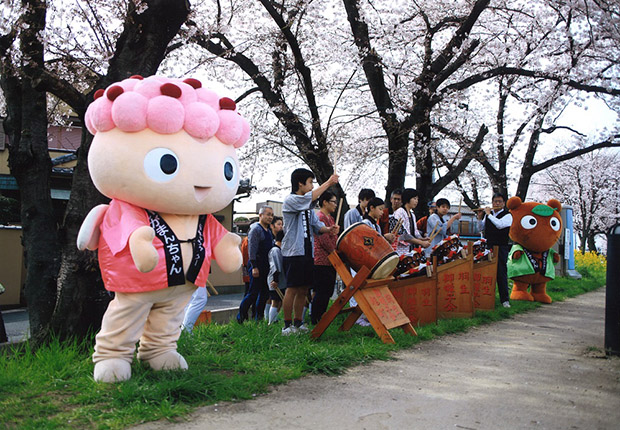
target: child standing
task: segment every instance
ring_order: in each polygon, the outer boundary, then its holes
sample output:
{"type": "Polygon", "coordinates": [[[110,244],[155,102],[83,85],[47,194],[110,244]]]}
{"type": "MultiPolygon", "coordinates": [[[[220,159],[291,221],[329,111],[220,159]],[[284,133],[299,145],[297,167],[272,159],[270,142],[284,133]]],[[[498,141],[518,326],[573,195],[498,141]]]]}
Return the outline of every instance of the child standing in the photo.
{"type": "Polygon", "coordinates": [[[313,273],[313,249],[314,235],[325,233],[337,235],[339,230],[338,224],[327,228],[320,220],[312,209],[312,203],[331,186],[338,183],[338,175],[333,175],[325,182],[317,188],[313,189],[315,175],[309,170],[301,168],[294,171],[291,176],[292,193],[287,196],[284,200],[282,209],[283,213],[285,234],[282,244],[283,265],[287,280],[287,287],[283,303],[285,325],[282,331],[282,335],[289,335],[301,331],[308,331],[307,327],[302,324],[302,315],[308,289],[312,285],[313,273]]]}
{"type": "Polygon", "coordinates": [[[448,236],[448,231],[451,227],[453,223],[461,218],[461,213],[459,212],[448,219],[447,215],[450,208],[450,203],[446,198],[441,198],[436,201],[437,212],[429,216],[427,225],[426,234],[428,237],[434,230],[436,234],[433,238],[430,245],[425,249],[425,253],[428,259],[432,251],[432,248],[448,236]]]}
{"type": "Polygon", "coordinates": [[[276,234],[274,248],[273,246],[269,252],[269,261],[270,269],[268,275],[269,292],[271,301],[271,305],[268,316],[268,324],[271,324],[276,321],[277,316],[282,306],[282,301],[280,294],[284,294],[287,286],[285,274],[283,272],[283,260],[281,250],[281,242],[284,236],[283,230],[279,230],[276,234]],[[279,295],[277,289],[281,291],[279,295]]]}
{"type": "MultiPolygon", "coordinates": [[[[336,271],[328,259],[328,255],[335,250],[337,239],[336,235],[327,235],[323,234],[316,238],[314,246],[314,279],[313,286],[314,294],[311,305],[311,323],[315,325],[317,324],[326,310],[334,290],[336,275],[336,271]]],[[[335,225],[335,220],[331,215],[337,208],[337,198],[334,193],[328,190],[323,193],[319,198],[319,205],[320,209],[318,213],[319,220],[328,227],[335,225]]]]}

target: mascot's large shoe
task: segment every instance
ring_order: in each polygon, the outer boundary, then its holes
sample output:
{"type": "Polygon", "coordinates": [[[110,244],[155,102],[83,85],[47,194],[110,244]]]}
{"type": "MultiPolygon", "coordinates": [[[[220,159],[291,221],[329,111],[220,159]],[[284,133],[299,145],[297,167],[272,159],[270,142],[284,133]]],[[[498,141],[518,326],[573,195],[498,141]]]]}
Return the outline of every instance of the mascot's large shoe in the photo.
{"type": "Polygon", "coordinates": [[[114,358],[100,361],[95,364],[94,373],[94,380],[101,382],[121,382],[130,379],[131,375],[131,364],[127,361],[123,359],[114,358]]]}
{"type": "Polygon", "coordinates": [[[205,287],[213,258],[225,273],[235,272],[241,265],[240,238],[226,230],[212,214],[226,207],[236,195],[239,179],[239,168],[236,152],[249,138],[249,125],[237,111],[235,102],[202,87],[201,81],[190,78],[183,80],[153,76],[146,78],[134,76],[95,92],[95,99],[86,112],[85,124],[94,137],[88,155],[89,172],[97,189],[111,200],[109,205],[101,205],[91,210],[80,229],[77,242],[79,249],[98,250],[98,257],[105,288],[116,293],[104,316],[93,354],[95,380],[105,383],[130,379],[135,345],[139,342],[138,358],[149,363],[153,369],[187,369],[187,362],[176,351],[184,309],[195,289],[205,287]]]}
{"type": "Polygon", "coordinates": [[[555,264],[559,263],[560,257],[551,247],[556,243],[562,232],[562,223],[560,215],[561,204],[558,200],[552,199],[545,204],[533,202],[523,203],[519,197],[511,197],[507,203],[507,207],[511,212],[513,219],[509,234],[514,243],[508,258],[508,277],[513,279],[514,285],[510,296],[510,300],[520,300],[535,301],[548,304],[552,302],[551,298],[546,292],[546,283],[555,278],[555,264]],[[530,293],[527,288],[531,287],[530,293]]]}

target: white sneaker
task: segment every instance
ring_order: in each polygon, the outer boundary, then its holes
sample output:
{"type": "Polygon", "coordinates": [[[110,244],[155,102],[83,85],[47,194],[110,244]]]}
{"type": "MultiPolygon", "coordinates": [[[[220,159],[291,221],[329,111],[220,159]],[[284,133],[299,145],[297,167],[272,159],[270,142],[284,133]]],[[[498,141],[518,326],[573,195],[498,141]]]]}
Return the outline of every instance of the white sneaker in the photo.
{"type": "Polygon", "coordinates": [[[298,329],[292,325],[287,328],[283,328],[281,333],[283,336],[287,336],[292,334],[296,334],[298,331],[298,329]]]}
{"type": "Polygon", "coordinates": [[[365,316],[366,315],[362,315],[356,322],[356,324],[361,326],[366,327],[371,326],[370,322],[368,320],[365,316]]]}
{"type": "Polygon", "coordinates": [[[309,331],[309,329],[305,323],[304,323],[299,327],[297,327],[297,331],[301,333],[305,333],[309,331]]]}
{"type": "Polygon", "coordinates": [[[502,303],[502,306],[505,308],[510,308],[511,306],[509,302],[510,301],[506,301],[502,303]]]}

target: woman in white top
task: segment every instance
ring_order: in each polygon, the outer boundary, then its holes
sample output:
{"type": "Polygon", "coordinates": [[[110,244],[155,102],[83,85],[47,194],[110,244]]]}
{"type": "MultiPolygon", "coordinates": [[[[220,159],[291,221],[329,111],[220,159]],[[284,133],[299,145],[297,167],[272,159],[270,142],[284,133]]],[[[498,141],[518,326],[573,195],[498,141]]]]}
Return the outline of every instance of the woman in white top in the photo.
{"type": "Polygon", "coordinates": [[[394,217],[397,222],[402,220],[402,225],[398,232],[398,241],[396,251],[400,256],[408,252],[416,245],[426,248],[430,246],[430,241],[419,232],[416,225],[416,218],[413,212],[418,203],[418,192],[414,189],[408,188],[403,190],[402,199],[403,205],[394,212],[394,217]]]}

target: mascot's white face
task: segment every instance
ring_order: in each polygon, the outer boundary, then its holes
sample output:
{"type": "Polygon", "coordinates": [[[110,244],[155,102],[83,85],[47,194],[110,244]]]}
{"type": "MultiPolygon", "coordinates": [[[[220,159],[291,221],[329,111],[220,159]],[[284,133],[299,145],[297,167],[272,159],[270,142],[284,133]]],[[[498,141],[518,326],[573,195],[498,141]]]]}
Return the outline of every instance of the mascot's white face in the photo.
{"type": "Polygon", "coordinates": [[[88,163],[92,179],[98,190],[107,197],[122,200],[143,208],[158,212],[191,215],[217,212],[227,206],[236,194],[239,181],[239,166],[234,146],[222,143],[216,136],[206,139],[198,139],[181,130],[173,134],[159,134],[149,129],[136,132],[125,132],[115,128],[105,132],[99,132],[95,135],[89,152],[88,163]]]}

